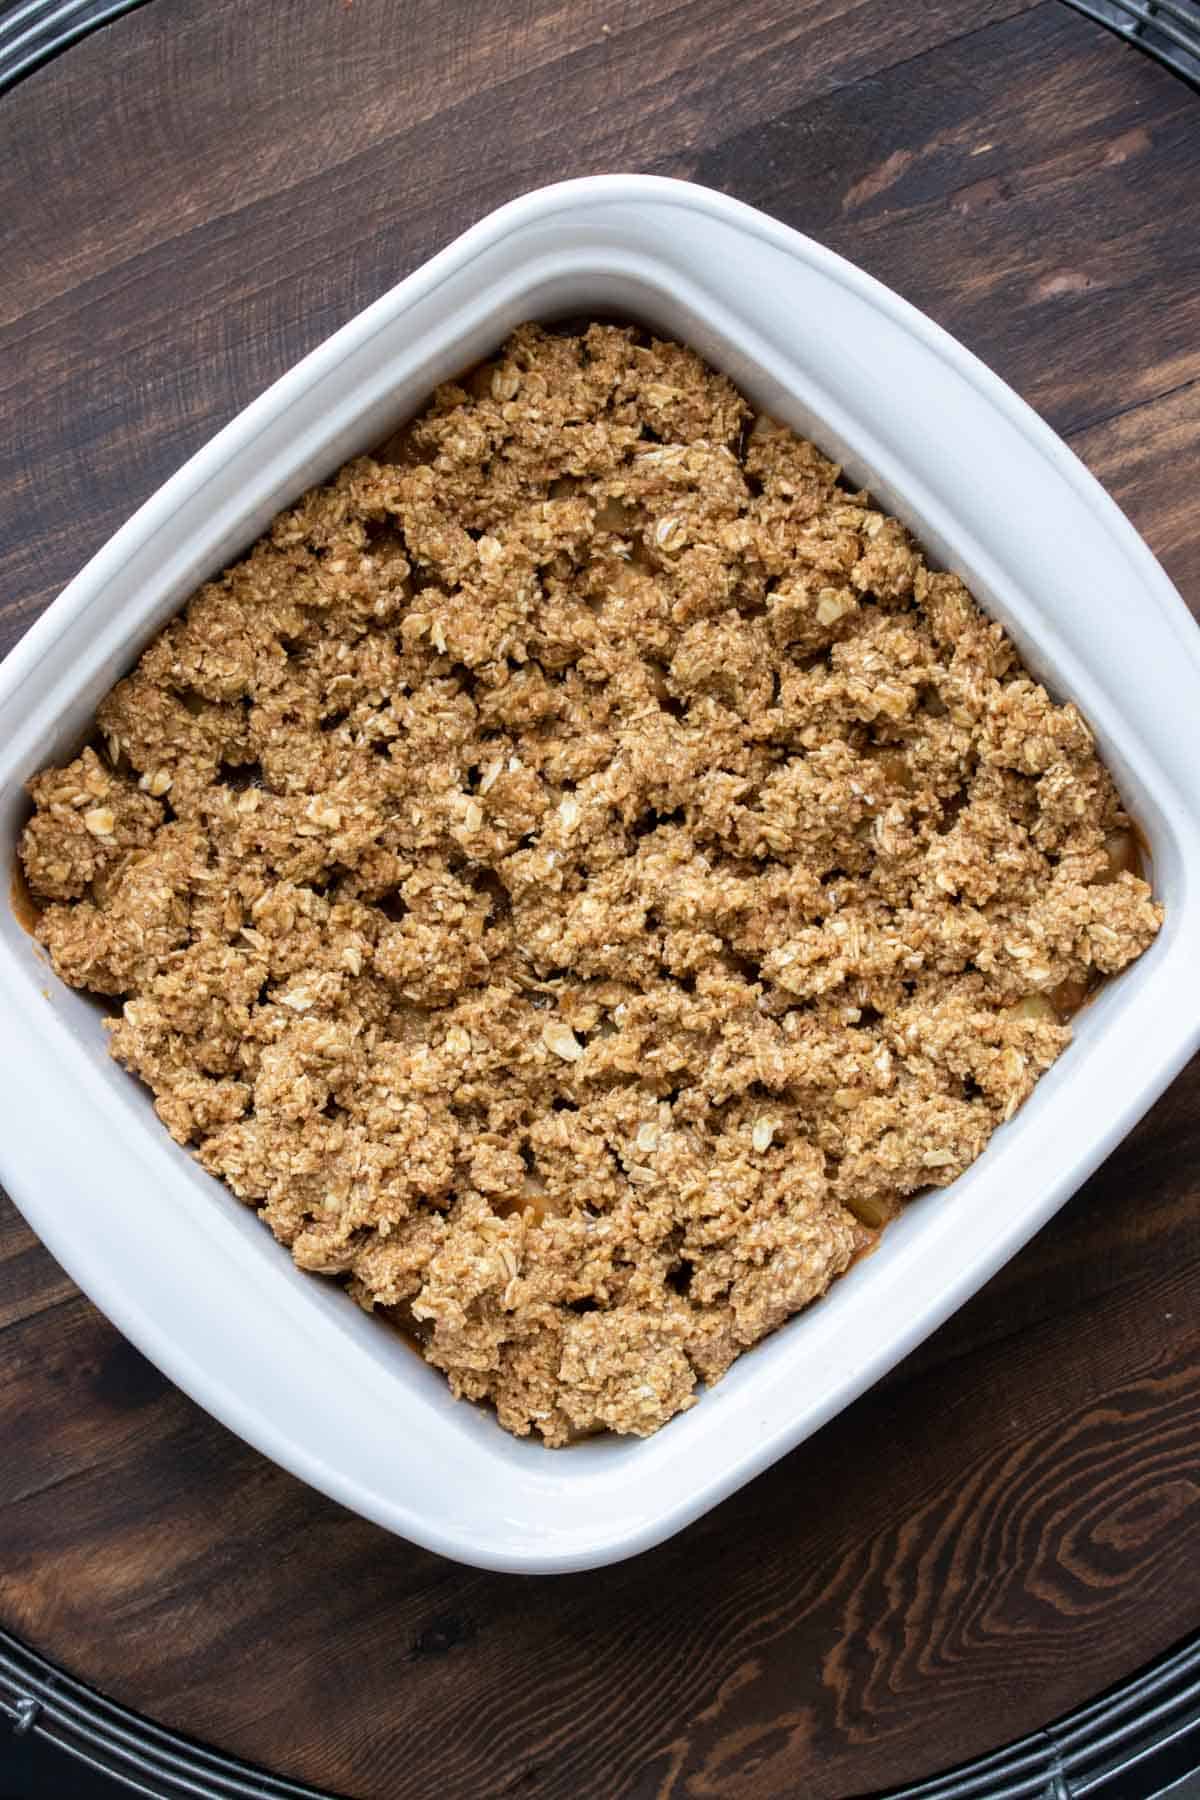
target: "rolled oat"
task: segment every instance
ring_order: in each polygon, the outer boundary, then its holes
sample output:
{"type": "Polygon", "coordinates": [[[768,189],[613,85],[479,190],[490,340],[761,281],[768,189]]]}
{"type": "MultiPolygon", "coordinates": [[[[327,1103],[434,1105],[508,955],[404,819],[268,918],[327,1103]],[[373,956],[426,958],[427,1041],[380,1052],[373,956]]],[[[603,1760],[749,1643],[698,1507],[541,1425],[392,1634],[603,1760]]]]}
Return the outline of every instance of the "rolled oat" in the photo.
{"type": "Polygon", "coordinates": [[[112,1051],[150,1086],[167,1129],[262,1215],[304,1268],[345,1279],[357,1300],[407,1323],[458,1394],[492,1402],[504,1427],[558,1444],[598,1428],[652,1432],[757,1340],[824,1291],[910,1193],[955,1180],[1069,1041],[1066,1013],[1149,944],[1162,917],[1136,867],[1128,820],[1081,717],[1029,678],[1006,634],[813,446],[761,415],[688,350],[605,325],[572,337],[525,326],[466,384],[449,383],[384,455],[357,459],[282,515],[246,557],[199,591],[100,707],[98,747],[36,779],[22,854],[43,940],[64,980],[119,999],[112,1051]]]}

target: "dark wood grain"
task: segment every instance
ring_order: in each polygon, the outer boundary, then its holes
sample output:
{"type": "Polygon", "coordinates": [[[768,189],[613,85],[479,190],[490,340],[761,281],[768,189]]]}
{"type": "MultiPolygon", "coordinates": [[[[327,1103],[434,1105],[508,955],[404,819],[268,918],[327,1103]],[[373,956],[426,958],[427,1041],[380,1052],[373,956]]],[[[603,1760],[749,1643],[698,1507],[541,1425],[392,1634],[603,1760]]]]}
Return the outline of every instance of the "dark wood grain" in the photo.
{"type": "MultiPolygon", "coordinates": [[[[660,1550],[609,1572],[528,1582],[461,1569],[377,1532],[271,1467],[178,1394],[78,1295],[6,1203],[0,1211],[0,1622],[126,1704],[242,1755],[353,1796],[842,1796],[922,1775],[1039,1726],[1200,1625],[1200,1338],[1193,1318],[1200,1259],[1200,1071],[1194,1066],[1038,1240],[878,1389],[749,1488],[660,1550]]],[[[459,0],[156,0],[31,77],[0,104],[0,213],[8,227],[0,309],[0,645],[11,643],[88,555],[167,472],[302,352],[490,206],[542,180],[624,166],[687,176],[724,188],[813,233],[898,287],[983,355],[1070,438],[1145,534],[1192,605],[1200,604],[1200,528],[1194,498],[1200,414],[1200,101],[1181,83],[1057,3],[722,0],[516,0],[490,8],[459,0]]]]}

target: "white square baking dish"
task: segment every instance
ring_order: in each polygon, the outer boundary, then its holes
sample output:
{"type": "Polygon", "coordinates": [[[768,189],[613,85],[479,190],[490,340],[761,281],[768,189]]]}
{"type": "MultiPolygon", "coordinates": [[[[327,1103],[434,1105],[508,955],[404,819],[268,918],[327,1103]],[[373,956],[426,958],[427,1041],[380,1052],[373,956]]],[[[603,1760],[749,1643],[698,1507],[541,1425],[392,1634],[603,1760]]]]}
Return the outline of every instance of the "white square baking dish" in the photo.
{"type": "Polygon", "coordinates": [[[0,667],[0,808],[9,857],[27,808],[22,785],[37,768],[73,753],[99,699],[194,587],[250,543],[280,507],[411,415],[438,381],[490,352],[520,319],[590,313],[632,317],[695,346],[760,404],[812,437],[909,524],[936,559],[960,572],[1053,690],[1078,701],[1149,843],[1167,923],[1152,949],[1078,1017],[1076,1042],[954,1188],[919,1199],[829,1295],[742,1359],[701,1404],[647,1441],[594,1440],[559,1452],[507,1437],[486,1412],[452,1402],[443,1379],[333,1287],[299,1272],[259,1221],[167,1138],[144,1091],[110,1059],[96,1008],[58,983],[8,908],[0,916],[0,1036],[5,1072],[0,1171],[20,1208],[72,1276],[147,1356],[214,1415],[294,1473],[387,1528],[467,1563],[515,1571],[566,1571],[611,1562],[663,1540],[815,1431],[936,1327],[1047,1220],[1148,1107],[1200,1042],[1200,634],[1156,561],[1079,461],[996,377],[921,314],[838,257],[751,209],[697,186],[618,175],[551,186],[501,208],[343,328],[223,430],[123,526],[0,667]]]}

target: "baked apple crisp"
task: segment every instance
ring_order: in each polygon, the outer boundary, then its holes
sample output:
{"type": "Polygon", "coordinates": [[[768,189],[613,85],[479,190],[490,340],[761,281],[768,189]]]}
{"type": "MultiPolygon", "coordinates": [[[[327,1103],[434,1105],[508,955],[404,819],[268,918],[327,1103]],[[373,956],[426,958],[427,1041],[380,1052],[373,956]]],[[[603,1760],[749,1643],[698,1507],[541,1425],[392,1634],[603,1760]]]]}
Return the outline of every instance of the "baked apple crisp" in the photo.
{"type": "Polygon", "coordinates": [[[687,348],[607,325],[568,335],[528,325],[375,456],[358,458],[284,514],[242,560],[200,590],[99,708],[97,737],[75,762],[37,776],[21,853],[42,940],[65,982],[113,998],[112,1052],[150,1087],[166,1128],[261,1215],[303,1268],[344,1279],[359,1303],[404,1325],[459,1395],[491,1402],[503,1427],[557,1445],[598,1429],[650,1434],[757,1341],[822,1293],[913,1193],[955,1180],[1070,1041],[1069,1017],[1097,981],[1138,957],[1160,926],[1125,813],[1078,710],[1050,699],[956,575],[929,568],[914,540],[809,443],[761,414],[687,348]]]}

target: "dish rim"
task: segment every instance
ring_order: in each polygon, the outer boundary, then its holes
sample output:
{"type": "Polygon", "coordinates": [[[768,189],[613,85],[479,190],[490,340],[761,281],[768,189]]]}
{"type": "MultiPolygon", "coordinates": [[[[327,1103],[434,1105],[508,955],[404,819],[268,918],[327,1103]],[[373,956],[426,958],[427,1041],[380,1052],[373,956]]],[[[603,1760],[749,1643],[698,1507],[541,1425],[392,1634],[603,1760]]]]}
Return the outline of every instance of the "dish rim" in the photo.
{"type": "MultiPolygon", "coordinates": [[[[1179,596],[1127,521],[1066,445],[1004,383],[947,333],[885,286],[814,241],[725,195],[660,177],[613,175],[560,183],[522,196],[493,212],[327,339],[214,436],[124,524],[29,630],[0,667],[0,720],[15,712],[18,729],[0,754],[0,788],[11,782],[21,754],[21,691],[36,687],[65,637],[105,596],[107,585],[135,553],[147,552],[169,528],[178,505],[203,493],[235,457],[247,457],[262,436],[344,361],[512,233],[538,222],[547,226],[613,203],[664,202],[690,215],[731,226],[823,273],[937,356],[1003,415],[1079,494],[1100,527],[1117,536],[1195,674],[1200,674],[1200,637],[1179,596]]],[[[426,1547],[486,1567],[535,1572],[594,1566],[633,1554],[677,1531],[823,1424],[933,1329],[1050,1215],[1154,1099],[1200,1042],[1200,1007],[1189,1029],[1175,1028],[1155,1073],[1095,1137],[1070,1174],[1048,1191],[1039,1219],[1024,1233],[996,1236],[991,1268],[975,1268],[946,1289],[944,1304],[915,1318],[909,1332],[893,1334],[842,1383],[842,1397],[819,1417],[766,1422],[758,1450],[743,1454],[704,1486],[631,1527],[570,1552],[527,1542],[519,1549],[446,1527],[421,1507],[392,1498],[386,1507],[228,1392],[213,1398],[211,1374],[174,1346],[118,1277],[76,1256],[70,1225],[32,1191],[25,1165],[0,1142],[0,1166],[15,1168],[14,1199],[70,1273],[76,1260],[88,1266],[78,1278],[117,1325],[196,1400],[272,1458],[343,1503],[426,1547]]],[[[1179,962],[1178,934],[1200,946],[1195,891],[1200,864],[1194,830],[1184,863],[1174,957],[1179,962]]],[[[1159,793],[1167,812],[1187,800],[1163,777],[1159,793]]],[[[0,977],[12,959],[7,943],[0,947],[0,977]]],[[[98,1088],[87,1097],[105,1125],[98,1088]]],[[[635,1470],[641,1445],[633,1445],[624,1457],[635,1470]]],[[[38,717],[34,698],[24,722],[38,717]]],[[[718,1389],[696,1413],[714,1406],[718,1389]]],[[[563,1493],[574,1483],[564,1470],[563,1493]]]]}

